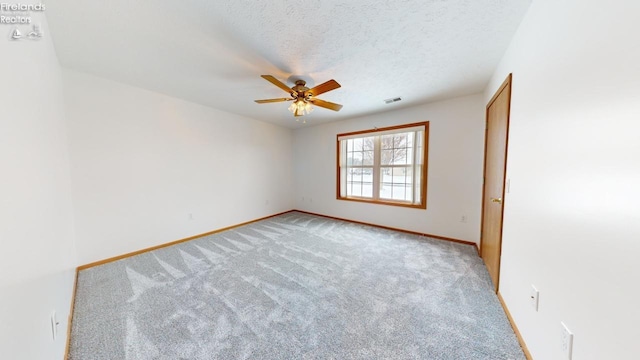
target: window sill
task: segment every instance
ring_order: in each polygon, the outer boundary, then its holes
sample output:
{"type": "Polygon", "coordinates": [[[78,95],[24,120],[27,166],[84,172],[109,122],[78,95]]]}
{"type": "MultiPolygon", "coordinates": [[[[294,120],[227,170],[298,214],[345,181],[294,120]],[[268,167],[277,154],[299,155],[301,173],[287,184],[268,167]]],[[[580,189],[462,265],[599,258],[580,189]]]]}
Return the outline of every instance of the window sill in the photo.
{"type": "Polygon", "coordinates": [[[341,200],[372,204],[396,206],[409,208],[420,209],[426,209],[426,204],[412,204],[405,202],[396,201],[390,200],[372,200],[364,198],[350,197],[337,197],[337,200],[341,200]]]}

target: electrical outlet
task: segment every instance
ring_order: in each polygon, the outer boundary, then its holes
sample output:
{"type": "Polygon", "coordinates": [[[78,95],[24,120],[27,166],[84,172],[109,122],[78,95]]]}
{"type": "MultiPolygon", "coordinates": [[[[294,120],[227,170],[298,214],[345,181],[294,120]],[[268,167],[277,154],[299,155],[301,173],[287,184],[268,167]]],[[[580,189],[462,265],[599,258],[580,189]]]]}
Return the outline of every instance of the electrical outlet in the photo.
{"type": "Polygon", "coordinates": [[[461,224],[462,223],[466,223],[467,221],[467,217],[466,215],[462,215],[460,219],[461,224]]]}
{"type": "Polygon", "coordinates": [[[561,322],[562,328],[561,345],[563,354],[565,359],[571,360],[572,356],[573,334],[563,322],[561,322]]]}
{"type": "Polygon", "coordinates": [[[538,311],[539,299],[539,292],[537,288],[533,285],[531,285],[530,299],[531,305],[536,312],[538,311]]]}
{"type": "Polygon", "coordinates": [[[193,213],[189,213],[188,216],[189,220],[194,220],[194,218],[193,213]]]}

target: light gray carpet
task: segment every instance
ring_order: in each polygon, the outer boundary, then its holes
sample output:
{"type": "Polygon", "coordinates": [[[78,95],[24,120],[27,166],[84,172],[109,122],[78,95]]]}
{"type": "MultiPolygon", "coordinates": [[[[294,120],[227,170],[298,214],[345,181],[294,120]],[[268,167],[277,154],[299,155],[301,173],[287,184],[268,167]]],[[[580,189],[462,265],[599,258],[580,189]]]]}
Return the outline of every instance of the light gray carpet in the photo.
{"type": "Polygon", "coordinates": [[[492,288],[487,272],[474,247],[293,212],[220,233],[85,270],[79,273],[69,359],[493,359],[525,359],[521,349],[492,288]]]}

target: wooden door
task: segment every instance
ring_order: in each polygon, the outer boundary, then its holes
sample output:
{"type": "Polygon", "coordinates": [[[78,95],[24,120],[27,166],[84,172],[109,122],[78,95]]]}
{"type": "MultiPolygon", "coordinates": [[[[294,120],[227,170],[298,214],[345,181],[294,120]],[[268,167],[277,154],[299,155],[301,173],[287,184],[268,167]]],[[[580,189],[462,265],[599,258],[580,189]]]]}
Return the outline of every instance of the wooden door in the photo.
{"type": "Polygon", "coordinates": [[[481,237],[480,250],[481,256],[488,270],[496,292],[499,284],[503,213],[504,205],[504,191],[508,136],[511,89],[511,73],[487,105],[486,116],[485,158],[481,237]]]}

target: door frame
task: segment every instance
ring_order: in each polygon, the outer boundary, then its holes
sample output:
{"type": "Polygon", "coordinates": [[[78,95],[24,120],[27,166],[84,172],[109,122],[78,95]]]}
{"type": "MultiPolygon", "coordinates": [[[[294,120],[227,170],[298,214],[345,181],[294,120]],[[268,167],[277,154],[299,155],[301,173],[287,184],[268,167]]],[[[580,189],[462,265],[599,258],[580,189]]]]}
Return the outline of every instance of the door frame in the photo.
{"type": "MultiPolygon", "coordinates": [[[[512,78],[512,73],[509,73],[507,77],[496,91],[490,101],[487,103],[485,113],[485,132],[484,151],[483,174],[482,188],[481,217],[480,239],[479,248],[479,255],[482,259],[482,248],[484,224],[484,220],[485,216],[484,211],[484,206],[487,195],[485,190],[487,155],[489,110],[490,107],[505,88],[509,85],[511,86],[508,96],[508,100],[506,126],[506,131],[503,178],[502,190],[501,215],[501,225],[499,230],[500,242],[500,247],[498,257],[500,263],[501,261],[503,228],[504,224],[504,210],[507,174],[507,165],[509,141],[510,118],[511,110],[511,97],[513,91],[512,78]]],[[[499,289],[501,265],[498,271],[497,277],[498,281],[494,285],[497,293],[499,289]]]]}

